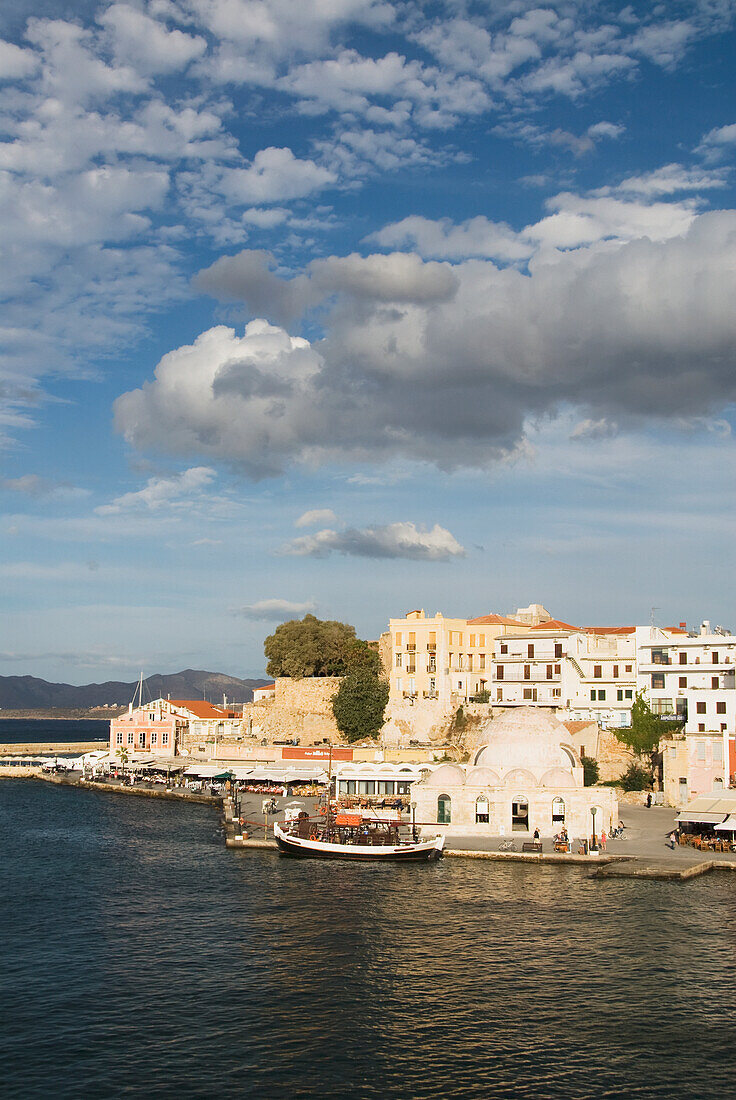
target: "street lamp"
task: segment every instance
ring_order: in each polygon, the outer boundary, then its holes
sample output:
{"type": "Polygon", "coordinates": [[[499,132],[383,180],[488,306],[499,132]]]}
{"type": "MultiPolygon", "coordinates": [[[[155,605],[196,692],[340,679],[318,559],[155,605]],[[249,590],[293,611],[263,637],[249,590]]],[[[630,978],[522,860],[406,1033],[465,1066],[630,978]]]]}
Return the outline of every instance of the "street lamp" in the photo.
{"type": "Polygon", "coordinates": [[[410,804],[411,811],[412,829],[412,838],[414,843],[417,843],[417,838],[415,818],[415,813],[417,805],[416,801],[412,801],[410,804]]]}
{"type": "Polygon", "coordinates": [[[591,850],[597,850],[596,829],[595,820],[597,811],[597,807],[591,807],[592,825],[592,841],[591,850]]]}

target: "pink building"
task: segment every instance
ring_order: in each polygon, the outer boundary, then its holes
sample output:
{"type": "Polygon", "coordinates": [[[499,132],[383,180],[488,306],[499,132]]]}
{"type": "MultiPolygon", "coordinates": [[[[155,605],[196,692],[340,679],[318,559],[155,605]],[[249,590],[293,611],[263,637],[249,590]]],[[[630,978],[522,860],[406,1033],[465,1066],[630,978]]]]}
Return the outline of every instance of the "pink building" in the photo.
{"type": "Polygon", "coordinates": [[[130,706],[128,712],[110,722],[110,754],[116,756],[124,749],[130,759],[135,753],[159,756],[175,756],[184,733],[193,732],[216,737],[230,731],[234,725],[240,725],[241,716],[239,712],[219,707],[201,700],[173,700],[161,698],[137,707],[130,706]]]}

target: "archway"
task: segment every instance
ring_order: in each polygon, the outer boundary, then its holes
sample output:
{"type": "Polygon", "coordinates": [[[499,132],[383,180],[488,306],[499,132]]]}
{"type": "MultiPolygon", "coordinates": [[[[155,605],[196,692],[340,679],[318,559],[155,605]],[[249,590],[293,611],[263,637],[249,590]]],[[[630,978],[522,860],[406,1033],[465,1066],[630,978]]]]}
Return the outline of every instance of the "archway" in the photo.
{"type": "Polygon", "coordinates": [[[437,823],[442,824],[451,824],[451,797],[446,794],[442,794],[438,796],[437,805],[437,823]]]}
{"type": "Polygon", "coordinates": [[[529,831],[529,805],[527,800],[523,797],[519,797],[512,802],[512,831],[529,831]]]}

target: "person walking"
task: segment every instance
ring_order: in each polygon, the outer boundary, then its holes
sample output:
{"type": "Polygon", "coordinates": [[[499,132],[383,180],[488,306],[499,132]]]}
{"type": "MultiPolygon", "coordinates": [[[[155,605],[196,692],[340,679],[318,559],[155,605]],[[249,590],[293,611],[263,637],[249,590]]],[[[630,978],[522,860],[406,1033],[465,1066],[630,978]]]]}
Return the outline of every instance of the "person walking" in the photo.
{"type": "Polygon", "coordinates": [[[607,836],[605,830],[602,830],[599,838],[600,842],[600,847],[602,851],[606,852],[607,836]]]}
{"type": "Polygon", "coordinates": [[[647,808],[651,808],[652,804],[652,793],[648,792],[647,796],[646,803],[647,808]]]}
{"type": "Polygon", "coordinates": [[[668,836],[668,844],[671,850],[675,850],[677,843],[677,834],[674,829],[668,836]]]}

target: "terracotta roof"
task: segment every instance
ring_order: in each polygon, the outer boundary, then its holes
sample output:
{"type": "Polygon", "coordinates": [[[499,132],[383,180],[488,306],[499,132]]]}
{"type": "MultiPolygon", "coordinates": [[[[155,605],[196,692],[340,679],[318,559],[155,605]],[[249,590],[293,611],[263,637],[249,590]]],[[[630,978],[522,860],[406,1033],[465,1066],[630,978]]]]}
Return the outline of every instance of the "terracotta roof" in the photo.
{"type": "Polygon", "coordinates": [[[552,619],[533,627],[532,632],[543,630],[566,631],[578,631],[580,628],[556,619],[552,619]]]}
{"type": "Polygon", "coordinates": [[[593,719],[591,720],[577,720],[567,721],[563,723],[570,733],[574,734],[589,726],[593,725],[597,726],[597,721],[593,719]]]}
{"type": "Polygon", "coordinates": [[[184,708],[188,710],[198,718],[222,718],[229,716],[227,711],[221,707],[216,707],[209,703],[202,700],[172,700],[168,701],[174,706],[184,708]]]}
{"type": "Polygon", "coordinates": [[[468,625],[507,625],[519,627],[527,625],[516,620],[496,614],[490,614],[488,615],[466,620],[468,625]]]}

